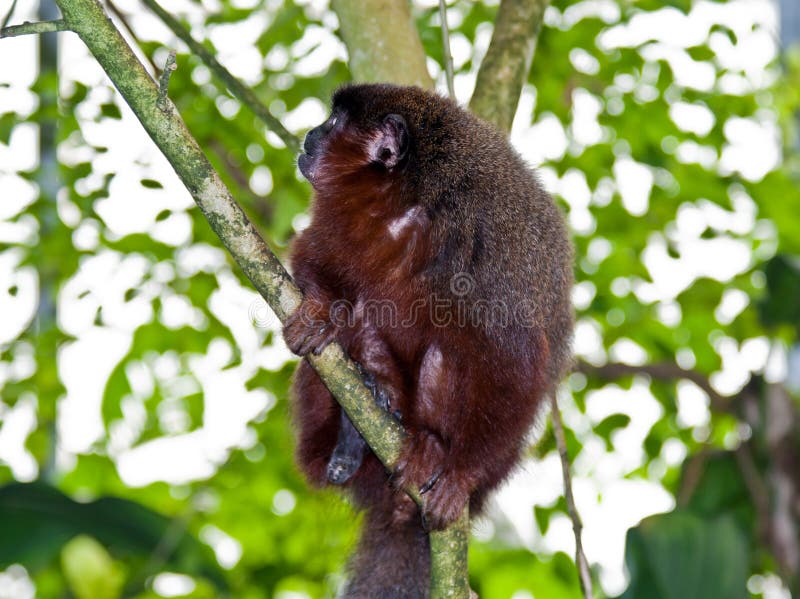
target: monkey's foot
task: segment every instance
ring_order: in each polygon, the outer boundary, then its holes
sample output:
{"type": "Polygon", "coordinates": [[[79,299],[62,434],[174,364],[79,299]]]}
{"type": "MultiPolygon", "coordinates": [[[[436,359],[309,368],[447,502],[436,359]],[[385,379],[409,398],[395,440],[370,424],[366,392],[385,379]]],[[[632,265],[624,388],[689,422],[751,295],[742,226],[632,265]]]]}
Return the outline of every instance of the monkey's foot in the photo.
{"type": "Polygon", "coordinates": [[[396,481],[399,487],[413,487],[419,489],[424,501],[422,512],[423,522],[426,529],[431,530],[443,529],[459,517],[469,498],[470,486],[467,477],[451,470],[447,465],[447,450],[439,436],[429,431],[420,431],[410,436],[403,449],[396,473],[396,481]]]}
{"type": "Polygon", "coordinates": [[[445,472],[437,478],[434,485],[424,494],[423,522],[427,530],[442,530],[459,518],[469,499],[469,492],[466,480],[454,473],[445,472]]]}
{"type": "Polygon", "coordinates": [[[359,455],[358,459],[352,455],[334,453],[329,462],[327,468],[327,477],[329,482],[336,485],[341,485],[347,482],[353,476],[363,462],[359,455]]]}
{"type": "Polygon", "coordinates": [[[284,338],[289,349],[297,355],[304,356],[309,353],[319,355],[326,346],[334,340],[337,331],[335,326],[328,320],[322,318],[318,315],[312,314],[310,310],[305,308],[305,301],[287,320],[283,330],[284,338]]]}
{"type": "Polygon", "coordinates": [[[396,419],[398,423],[402,423],[402,415],[399,409],[392,410],[391,397],[387,391],[379,384],[375,376],[370,372],[364,369],[360,364],[356,363],[358,369],[366,387],[370,390],[376,403],[380,408],[389,413],[396,419]]]}

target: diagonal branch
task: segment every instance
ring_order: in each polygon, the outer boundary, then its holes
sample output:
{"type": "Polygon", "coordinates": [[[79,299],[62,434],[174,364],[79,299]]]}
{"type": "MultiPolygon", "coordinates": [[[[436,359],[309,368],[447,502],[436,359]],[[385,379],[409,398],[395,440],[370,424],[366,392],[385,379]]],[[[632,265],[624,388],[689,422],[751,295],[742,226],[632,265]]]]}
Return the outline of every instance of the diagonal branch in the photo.
{"type": "Polygon", "coordinates": [[[223,66],[207,48],[193,38],[187,29],[180,24],[177,19],[165,10],[154,0],[142,0],[145,5],[153,11],[172,32],[188,46],[192,53],[198,56],[201,60],[227,87],[232,94],[243,103],[272,131],[276,134],[293,153],[298,153],[300,149],[300,143],[296,136],[287,130],[283,125],[260,101],[253,91],[238,80],[223,66]]]}
{"type": "MultiPolygon", "coordinates": [[[[171,101],[167,100],[167,110],[157,108],[158,88],[114,25],[107,17],[97,0],[56,0],[70,28],[78,34],[117,88],[156,145],[166,157],[233,258],[280,319],[284,321],[302,302],[302,294],[233,198],[189,132],[171,101]]],[[[318,356],[308,356],[308,360],[368,443],[375,454],[387,468],[393,469],[398,460],[405,432],[373,399],[354,363],[347,358],[339,345],[331,344],[318,356]]],[[[463,517],[448,529],[431,533],[431,546],[439,550],[432,552],[432,569],[439,577],[433,598],[447,597],[466,599],[469,595],[466,570],[453,571],[466,565],[468,522],[466,509],[463,517]]],[[[405,489],[419,504],[421,500],[416,489],[405,489]]]]}
{"type": "Polygon", "coordinates": [[[511,128],[522,88],[529,72],[544,12],[551,0],[502,0],[496,17],[494,32],[487,53],[482,62],[477,76],[476,87],[470,102],[470,109],[480,117],[495,124],[502,130],[508,132],[511,128]]]}
{"type": "MultiPolygon", "coordinates": [[[[187,129],[171,101],[166,98],[167,110],[158,109],[159,90],[96,0],[57,0],[71,29],[80,36],[127,102],[150,136],[169,161],[220,239],[247,276],[282,321],[297,308],[303,298],[300,291],[233,198],[187,129]]],[[[355,365],[346,359],[340,347],[331,345],[319,356],[312,356],[309,360],[335,395],[345,398],[342,403],[354,422],[371,421],[362,425],[365,437],[375,442],[375,453],[389,466],[396,461],[404,431],[389,416],[375,404],[369,391],[362,383],[355,365]]]]}
{"type": "Polygon", "coordinates": [[[5,29],[10,21],[16,8],[17,0],[13,0],[11,5],[2,20],[0,24],[0,29],[5,29]]]}

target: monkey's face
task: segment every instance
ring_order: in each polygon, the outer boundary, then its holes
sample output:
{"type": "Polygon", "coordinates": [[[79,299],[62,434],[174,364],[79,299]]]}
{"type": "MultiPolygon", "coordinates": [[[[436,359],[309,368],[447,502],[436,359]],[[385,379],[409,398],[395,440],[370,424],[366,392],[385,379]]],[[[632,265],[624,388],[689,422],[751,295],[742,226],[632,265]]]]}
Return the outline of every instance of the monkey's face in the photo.
{"type": "Polygon", "coordinates": [[[316,171],[326,147],[330,140],[330,135],[339,122],[339,115],[337,111],[333,111],[327,120],[320,125],[314,128],[306,135],[303,146],[304,153],[299,156],[298,161],[299,170],[310,183],[314,184],[316,171]]]}
{"type": "Polygon", "coordinates": [[[335,100],[329,119],[307,133],[304,143],[304,152],[298,159],[299,170],[315,189],[319,190],[350,175],[374,176],[392,172],[400,167],[409,150],[409,129],[405,118],[399,114],[387,111],[365,110],[365,107],[335,100]]]}

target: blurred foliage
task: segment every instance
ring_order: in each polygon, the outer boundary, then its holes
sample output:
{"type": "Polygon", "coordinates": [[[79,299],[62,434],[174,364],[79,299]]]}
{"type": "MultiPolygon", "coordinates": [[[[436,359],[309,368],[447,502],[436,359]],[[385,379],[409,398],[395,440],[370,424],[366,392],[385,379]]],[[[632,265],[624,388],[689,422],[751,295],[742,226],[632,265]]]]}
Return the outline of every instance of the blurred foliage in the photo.
{"type": "MultiPolygon", "coordinates": [[[[29,110],[0,108],[0,144],[14,147],[33,123],[57,122],[59,193],[49,193],[44,164],[10,171],[0,164],[0,188],[11,190],[12,202],[0,212],[0,311],[18,319],[0,341],[0,568],[21,562],[44,597],[158,597],[157,573],[187,573],[194,584],[185,596],[245,599],[296,596],[333,597],[355,539],[359,520],[337,493],[309,490],[292,463],[292,435],[287,398],[293,362],[285,363],[274,324],[188,197],[165,172],[155,153],[131,158],[130,165],[108,160],[125,141],[123,121],[130,118],[108,83],[88,72],[58,79],[45,71],[27,91],[40,98],[59,90],[57,103],[32,103],[29,110]],[[206,474],[171,482],[141,482],[121,479],[122,463],[132,450],[180,451],[154,443],[208,436],[222,406],[253,406],[236,438],[206,446],[213,468],[206,474]],[[95,406],[102,430],[79,449],[55,444],[71,417],[64,392],[95,394],[80,406],[95,406]],[[71,356],[95,338],[114,361],[100,391],[79,386],[71,377],[71,356]],[[136,231],[115,217],[114,197],[136,194],[138,207],[136,231]],[[14,471],[3,456],[16,434],[36,468],[14,471]],[[20,415],[35,411],[35,424],[27,432],[20,415]]],[[[648,17],[673,19],[675,14],[699,18],[692,0],[553,1],[543,26],[519,119],[542,137],[524,140],[546,150],[540,173],[569,216],[576,248],[576,303],[582,340],[597,337],[597,348],[579,357],[601,367],[617,360],[642,368],[621,378],[575,372],[564,404],[569,449],[582,478],[602,480],[592,463],[598,454],[624,456],[627,437],[638,435],[635,408],[620,405],[597,417],[605,392],[632,400],[651,393],[659,412],[641,438],[642,459],[626,461],[620,478],[662,485],[677,499],[672,513],[649,517],[627,535],[626,564],[631,584],[621,597],[728,599],[762,595],[754,585],[745,586],[752,574],[780,573],[797,594],[797,563],[792,570],[762,531],[771,516],[754,497],[753,484],[767,486],[785,472],[785,455],[797,455],[797,414],[793,415],[795,452],[778,456],[770,443],[764,402],[766,358],[754,367],[730,366],[731,355],[752,353],[753,343],[767,342],[771,356],[798,342],[800,271],[800,160],[797,151],[800,63],[796,51],[768,67],[768,77],[755,83],[753,74],[722,62],[720,51],[746,52],[746,35],[767,34],[758,27],[745,31],[729,27],[724,1],[702,42],[669,52],[655,39],[608,46],[609,33],[648,17]],[[721,372],[745,368],[737,388],[713,405],[707,420],[688,422],[680,410],[683,388],[675,378],[648,375],[648,364],[690,369],[711,381],[721,372]],[[785,154],[767,173],[745,173],[722,166],[725,152],[734,149],[736,118],[783,132],[785,154]],[[620,192],[631,164],[653,182],[645,191],[646,206],[635,206],[620,192]],[[680,127],[676,104],[706,115],[707,129],[680,127]],[[711,71],[710,86],[689,86],[682,70],[691,68],[711,71]],[[720,270],[692,275],[689,266],[712,251],[720,270]],[[743,470],[736,451],[747,451],[753,469],[743,470]],[[665,291],[665,277],[684,282],[665,291]],[[563,153],[554,149],[562,132],[566,139],[563,153]],[[677,446],[686,457],[676,460],[668,455],[677,446]],[[736,268],[736,251],[747,254],[736,268]]],[[[178,14],[227,66],[257,65],[245,78],[268,107],[300,136],[303,111],[322,112],[333,89],[350,79],[343,52],[333,52],[319,41],[334,39],[337,18],[318,3],[260,0],[242,4],[223,0],[213,12],[198,3],[190,13],[178,14]],[[225,41],[233,24],[247,25],[252,41],[235,48],[225,41]]],[[[294,159],[194,56],[179,54],[169,93],[194,135],[235,196],[281,257],[307,209],[310,190],[297,174],[294,159]]],[[[570,556],[544,547],[540,539],[565,519],[563,499],[533,509],[537,542],[523,542],[502,517],[493,515],[494,535],[471,543],[470,582],[483,599],[516,597],[579,598],[578,582],[570,556]]],[[[459,2],[450,8],[457,76],[476,72],[496,8],[493,3],[459,2]]],[[[128,14],[136,45],[152,64],[163,65],[172,38],[159,38],[150,22],[128,14]]],[[[442,49],[436,7],[414,6],[419,32],[432,66],[441,69],[442,49]]],[[[555,443],[548,429],[530,454],[540,462],[553,455],[555,443]]],[[[0,63],[9,59],[0,42],[0,63]]]]}

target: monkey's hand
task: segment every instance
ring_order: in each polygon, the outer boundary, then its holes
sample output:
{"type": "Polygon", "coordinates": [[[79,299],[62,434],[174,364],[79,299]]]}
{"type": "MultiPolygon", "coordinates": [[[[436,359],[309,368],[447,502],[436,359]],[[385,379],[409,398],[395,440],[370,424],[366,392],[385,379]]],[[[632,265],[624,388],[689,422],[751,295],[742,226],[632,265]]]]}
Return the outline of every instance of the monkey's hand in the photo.
{"type": "Polygon", "coordinates": [[[287,345],[292,352],[300,356],[304,356],[310,352],[318,356],[322,351],[335,337],[337,331],[329,316],[329,307],[322,302],[313,298],[305,298],[298,309],[288,317],[283,329],[283,334],[287,345]]]}
{"type": "Polygon", "coordinates": [[[402,451],[395,475],[395,480],[400,487],[414,487],[419,489],[423,499],[423,521],[428,530],[443,529],[459,517],[469,498],[469,489],[466,481],[449,470],[446,464],[447,453],[445,445],[438,435],[430,431],[418,431],[407,439],[402,451]]]}

